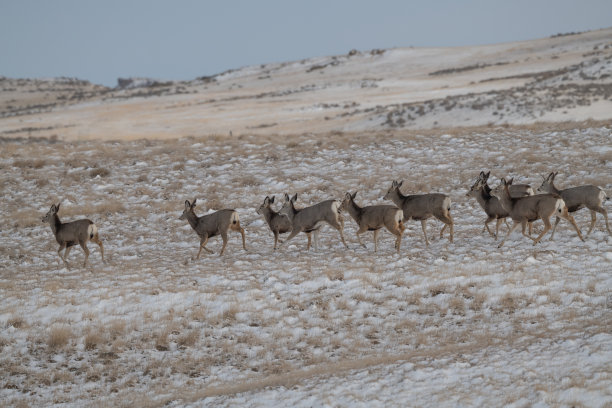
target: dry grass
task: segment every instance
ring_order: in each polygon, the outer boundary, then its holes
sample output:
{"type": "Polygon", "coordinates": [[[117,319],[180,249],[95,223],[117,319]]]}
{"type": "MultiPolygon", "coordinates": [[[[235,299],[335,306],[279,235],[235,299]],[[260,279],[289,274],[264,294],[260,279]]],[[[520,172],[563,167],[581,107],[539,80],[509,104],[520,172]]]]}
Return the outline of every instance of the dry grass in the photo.
{"type": "MultiPolygon", "coordinates": [[[[344,375],[356,357],[374,363],[386,352],[390,361],[404,356],[418,363],[420,353],[434,353],[473,341],[472,333],[487,334],[509,346],[505,330],[513,330],[530,344],[547,338],[551,319],[557,327],[568,327],[599,307],[603,288],[599,275],[582,271],[579,280],[567,268],[567,260],[556,250],[524,252],[518,244],[496,254],[487,235],[474,234],[465,220],[482,218],[479,208],[458,196],[480,171],[481,158],[465,158],[456,174],[430,166],[426,158],[415,157],[411,167],[397,166],[392,176],[384,164],[363,164],[356,154],[338,150],[329,156],[343,159],[309,163],[316,156],[303,155],[308,177],[293,168],[288,153],[261,145],[244,149],[250,160],[231,162],[238,172],[229,175],[215,168],[231,161],[236,153],[208,143],[206,152],[189,151],[191,158],[208,166],[178,161],[175,155],[201,139],[176,142],[176,151],[157,141],[126,143],[112,149],[97,142],[78,144],[69,148],[109,155],[106,161],[96,157],[74,171],[81,183],[67,177],[59,192],[54,181],[33,188],[42,176],[59,180],[64,169],[53,166],[50,158],[42,168],[6,167],[5,185],[16,191],[38,188],[41,199],[28,208],[26,200],[7,203],[5,214],[17,216],[2,233],[0,295],[11,301],[0,342],[4,353],[20,340],[32,351],[30,360],[48,365],[27,388],[40,393],[28,400],[43,406],[53,401],[39,396],[64,384],[87,384],[93,391],[69,391],[71,401],[91,402],[95,395],[116,395],[115,405],[123,404],[131,393],[148,389],[163,390],[176,380],[180,388],[206,390],[215,395],[235,392],[237,385],[251,391],[265,384],[275,385],[294,374],[296,383],[320,375],[344,375]],[[271,251],[269,230],[255,226],[262,218],[255,214],[252,189],[260,202],[266,186],[252,186],[267,177],[300,193],[300,205],[336,197],[358,185],[363,203],[378,203],[394,177],[410,179],[410,189],[436,186],[453,195],[457,227],[456,244],[437,239],[440,223],[430,220],[428,230],[433,244],[425,250],[419,223],[409,222],[401,257],[392,253],[392,236],[381,234],[382,254],[356,247],[354,223],[347,218],[344,231],[351,250],[342,247],[334,230],[322,231],[322,250],[305,252],[305,236],[295,240],[295,248],[271,251]],[[91,267],[64,269],[57,259],[57,246],[48,227],[39,221],[49,205],[66,196],[60,215],[65,222],[86,216],[98,224],[105,244],[108,264],[103,265],[94,245],[90,259],[91,267]],[[185,222],[177,220],[184,200],[198,196],[198,212],[229,207],[238,208],[246,232],[248,253],[240,247],[238,235],[231,233],[226,255],[219,258],[220,239],[213,237],[208,246],[217,253],[194,261],[198,240],[185,222]],[[36,310],[65,307],[67,316],[42,323],[36,310]],[[112,171],[100,180],[90,180],[86,165],[102,163],[112,171]],[[540,263],[554,256],[554,268],[537,268],[519,263],[531,254],[540,263]],[[288,176],[264,173],[271,161],[288,176]],[[204,174],[214,181],[204,184],[186,182],[204,174]],[[28,252],[13,244],[16,235],[25,246],[38,248],[28,252]],[[57,353],[73,363],[49,362],[57,353]],[[233,385],[220,382],[224,375],[235,379],[233,385]],[[13,176],[24,173],[29,182],[13,176]],[[492,258],[485,265],[483,251],[492,258]],[[148,166],[133,165],[145,159],[148,166]]],[[[401,159],[402,148],[428,149],[431,141],[420,133],[403,132],[358,136],[345,132],[335,144],[372,155],[385,153],[401,159]]],[[[297,135],[286,142],[295,154],[323,140],[318,136],[297,135]]],[[[531,175],[538,164],[522,159],[519,164],[497,169],[496,177],[512,169],[512,174],[531,175]]],[[[456,131],[470,147],[484,143],[481,136],[456,131]]],[[[457,149],[439,147],[433,154],[444,158],[457,149]]],[[[533,158],[552,147],[535,145],[533,158]]],[[[28,367],[23,358],[13,355],[13,364],[28,367]]],[[[563,231],[559,230],[559,245],[564,245],[563,231]]],[[[78,247],[70,256],[83,256],[78,247]]],[[[589,334],[598,330],[597,324],[592,324],[589,334]]],[[[21,150],[34,150],[34,146],[24,145],[21,150]]],[[[572,328],[558,338],[572,335],[572,328]]],[[[167,395],[181,393],[173,388],[167,395]]],[[[480,340],[479,348],[490,344],[480,340]]]]}
{"type": "Polygon", "coordinates": [[[70,341],[73,337],[73,331],[67,326],[61,325],[52,327],[48,335],[46,344],[50,349],[54,350],[63,348],[68,345],[70,341]]]}

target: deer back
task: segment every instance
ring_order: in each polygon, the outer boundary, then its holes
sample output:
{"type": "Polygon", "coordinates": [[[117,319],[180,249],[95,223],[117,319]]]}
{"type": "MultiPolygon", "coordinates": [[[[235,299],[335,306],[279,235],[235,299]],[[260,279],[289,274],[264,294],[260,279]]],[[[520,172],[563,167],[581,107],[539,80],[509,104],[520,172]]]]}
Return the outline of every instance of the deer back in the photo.
{"type": "Polygon", "coordinates": [[[588,208],[596,208],[601,206],[606,197],[605,192],[599,187],[592,185],[584,185],[582,186],[574,187],[566,189],[560,191],[560,195],[563,199],[568,207],[568,211],[573,212],[584,206],[588,208]]]}
{"type": "Polygon", "coordinates": [[[337,223],[340,215],[339,212],[340,202],[336,200],[327,200],[317,204],[298,210],[293,219],[293,229],[298,228],[307,231],[319,228],[322,222],[337,223]]]}
{"type": "Polygon", "coordinates": [[[237,213],[232,209],[223,209],[216,212],[198,217],[198,222],[195,230],[200,235],[206,234],[210,237],[217,235],[228,230],[231,224],[235,222],[237,213]]]}
{"type": "Polygon", "coordinates": [[[401,207],[404,213],[404,218],[409,219],[410,218],[419,220],[427,218],[435,214],[441,214],[445,210],[449,210],[451,202],[449,197],[444,194],[438,193],[429,193],[429,194],[407,195],[404,199],[401,207]]]}

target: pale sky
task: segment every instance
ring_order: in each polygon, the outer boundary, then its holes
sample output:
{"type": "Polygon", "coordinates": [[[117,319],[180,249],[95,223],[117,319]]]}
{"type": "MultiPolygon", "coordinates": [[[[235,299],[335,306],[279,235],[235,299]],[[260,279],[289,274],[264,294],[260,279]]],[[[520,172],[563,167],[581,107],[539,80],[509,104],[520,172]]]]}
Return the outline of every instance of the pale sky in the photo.
{"type": "Polygon", "coordinates": [[[0,0],[0,75],[15,78],[54,77],[62,76],[75,77],[114,87],[118,77],[148,77],[163,80],[187,80],[249,65],[296,60],[318,56],[346,54],[351,49],[366,51],[374,48],[451,46],[489,44],[547,37],[555,34],[591,30],[612,26],[612,0],[381,0],[375,1],[353,0],[301,0],[252,0],[202,1],[120,0],[0,0]]]}

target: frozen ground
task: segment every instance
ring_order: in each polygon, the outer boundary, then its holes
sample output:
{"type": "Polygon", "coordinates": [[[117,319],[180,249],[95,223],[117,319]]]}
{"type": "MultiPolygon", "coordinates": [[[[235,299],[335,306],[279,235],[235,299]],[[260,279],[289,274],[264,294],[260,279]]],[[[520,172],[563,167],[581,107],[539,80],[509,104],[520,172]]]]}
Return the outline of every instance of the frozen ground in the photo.
{"type": "MultiPolygon", "coordinates": [[[[501,250],[482,229],[484,214],[476,202],[464,195],[480,171],[491,169],[494,180],[507,175],[538,187],[541,174],[559,170],[558,186],[594,183],[612,193],[612,129],[609,125],[573,126],[565,124],[530,127],[490,127],[441,133],[397,130],[364,134],[342,133],[294,136],[279,141],[276,136],[202,137],[163,141],[146,140],[106,142],[3,141],[0,151],[0,367],[0,401],[9,406],[237,406],[561,406],[610,407],[612,403],[612,238],[605,231],[601,217],[587,242],[583,242],[562,222],[552,243],[548,238],[536,246],[516,232],[501,250]],[[437,237],[441,222],[429,221],[430,246],[426,249],[418,223],[409,222],[399,257],[393,250],[393,236],[384,232],[376,255],[369,235],[367,249],[357,246],[354,222],[347,217],[345,231],[350,250],[342,247],[337,233],[328,227],[321,233],[322,249],[308,252],[303,234],[274,253],[272,235],[255,211],[266,195],[298,192],[298,204],[306,205],[358,190],[358,203],[379,203],[393,179],[404,179],[404,192],[440,191],[451,195],[456,228],[454,244],[437,237]],[[196,262],[197,238],[186,222],[178,220],[185,199],[198,198],[198,213],[228,207],[237,209],[246,230],[248,252],[242,250],[237,233],[231,236],[225,256],[205,255],[196,262]],[[86,216],[98,224],[108,260],[104,265],[94,244],[87,269],[79,266],[84,256],[79,248],[71,251],[70,270],[59,264],[51,229],[40,221],[52,203],[64,198],[60,214],[64,222],[86,216]]],[[[584,233],[590,217],[584,209],[575,216],[584,233]]],[[[218,252],[221,240],[214,238],[208,247],[218,252]]]]}

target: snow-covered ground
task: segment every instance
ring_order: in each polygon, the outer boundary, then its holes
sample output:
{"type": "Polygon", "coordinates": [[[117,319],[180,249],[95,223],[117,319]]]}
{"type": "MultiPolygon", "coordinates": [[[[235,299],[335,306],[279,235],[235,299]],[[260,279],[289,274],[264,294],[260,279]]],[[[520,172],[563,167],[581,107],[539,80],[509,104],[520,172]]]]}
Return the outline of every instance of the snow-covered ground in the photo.
{"type": "MultiPolygon", "coordinates": [[[[492,184],[505,175],[538,188],[542,175],[559,170],[556,182],[561,187],[593,183],[612,193],[612,127],[557,126],[483,128],[439,133],[402,130],[293,136],[279,141],[276,136],[197,137],[168,140],[50,142],[3,141],[0,151],[0,378],[0,401],[7,406],[214,406],[569,406],[604,407],[612,405],[612,240],[599,215],[594,232],[584,242],[562,221],[552,242],[547,238],[536,246],[516,231],[501,250],[483,228],[484,213],[475,201],[464,195],[481,170],[492,170],[492,184]],[[430,247],[424,245],[419,222],[408,222],[400,255],[395,254],[392,235],[383,231],[376,254],[370,236],[363,236],[368,248],[357,246],[354,222],[346,215],[345,233],[350,249],[344,249],[335,230],[324,228],[320,250],[307,252],[304,234],[274,252],[272,235],[256,210],[266,195],[298,194],[298,204],[303,206],[356,191],[359,204],[380,203],[392,180],[404,179],[404,192],[444,192],[452,197],[456,242],[438,238],[441,222],[429,221],[430,247]],[[248,252],[242,249],[238,233],[232,234],[224,256],[203,254],[196,262],[198,239],[186,222],[178,220],[186,199],[198,198],[198,214],[220,208],[236,208],[246,231],[248,252]],[[90,243],[89,265],[82,269],[83,252],[76,247],[70,254],[70,270],[59,262],[51,229],[40,221],[52,203],[62,200],[60,215],[64,221],[87,217],[97,223],[105,245],[107,264],[102,264],[97,246],[90,243]]],[[[574,215],[584,233],[591,219],[587,210],[574,215]]],[[[217,253],[222,242],[216,237],[207,245],[217,253]]]]}

